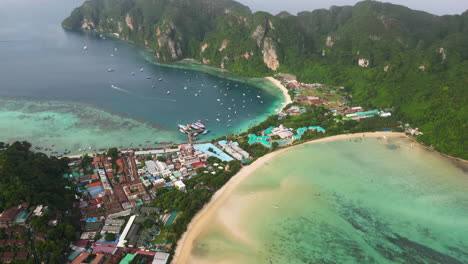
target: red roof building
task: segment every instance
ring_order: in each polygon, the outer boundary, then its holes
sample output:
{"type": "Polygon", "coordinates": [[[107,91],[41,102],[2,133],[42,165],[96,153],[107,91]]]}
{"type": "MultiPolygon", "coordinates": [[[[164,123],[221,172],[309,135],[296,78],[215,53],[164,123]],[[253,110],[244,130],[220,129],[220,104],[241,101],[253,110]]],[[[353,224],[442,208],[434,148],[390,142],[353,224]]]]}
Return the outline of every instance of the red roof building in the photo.
{"type": "Polygon", "coordinates": [[[28,257],[29,253],[26,251],[20,251],[15,253],[17,254],[15,255],[14,259],[19,260],[26,260],[28,257]]]}
{"type": "Polygon", "coordinates": [[[15,217],[19,212],[20,210],[19,206],[15,206],[10,208],[1,214],[0,219],[0,227],[7,227],[11,224],[15,217]]]}

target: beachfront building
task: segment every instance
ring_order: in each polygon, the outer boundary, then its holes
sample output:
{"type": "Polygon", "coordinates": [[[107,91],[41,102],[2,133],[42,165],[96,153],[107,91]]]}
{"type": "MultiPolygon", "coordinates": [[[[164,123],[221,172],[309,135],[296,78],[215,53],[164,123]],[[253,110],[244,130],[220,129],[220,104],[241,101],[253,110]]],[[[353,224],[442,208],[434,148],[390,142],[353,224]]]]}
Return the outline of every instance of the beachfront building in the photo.
{"type": "Polygon", "coordinates": [[[257,136],[254,134],[249,134],[248,137],[248,143],[252,145],[253,144],[259,143],[268,148],[270,148],[272,145],[270,141],[271,141],[271,137],[269,136],[257,136]]]}
{"type": "Polygon", "coordinates": [[[370,111],[358,111],[354,113],[348,114],[346,114],[346,118],[347,117],[353,120],[357,120],[367,118],[373,117],[380,112],[377,110],[372,110],[370,111]]]}
{"type": "Polygon", "coordinates": [[[287,127],[286,129],[283,125],[279,125],[281,126],[272,129],[270,135],[271,136],[278,136],[282,139],[289,138],[293,136],[293,134],[287,127]]]}
{"type": "Polygon", "coordinates": [[[322,128],[324,127],[316,126],[311,126],[307,129],[317,132],[326,133],[326,129],[322,128]]]}
{"type": "Polygon", "coordinates": [[[236,159],[240,161],[246,160],[249,159],[250,156],[248,152],[247,152],[241,148],[239,146],[237,142],[228,142],[224,140],[220,141],[218,141],[218,143],[223,149],[225,151],[230,155],[236,159]]]}
{"type": "Polygon", "coordinates": [[[228,162],[234,160],[231,156],[228,155],[220,149],[214,145],[210,143],[205,143],[207,144],[200,144],[194,145],[194,149],[202,152],[208,155],[208,156],[212,156],[217,158],[223,161],[227,161],[228,162]]]}

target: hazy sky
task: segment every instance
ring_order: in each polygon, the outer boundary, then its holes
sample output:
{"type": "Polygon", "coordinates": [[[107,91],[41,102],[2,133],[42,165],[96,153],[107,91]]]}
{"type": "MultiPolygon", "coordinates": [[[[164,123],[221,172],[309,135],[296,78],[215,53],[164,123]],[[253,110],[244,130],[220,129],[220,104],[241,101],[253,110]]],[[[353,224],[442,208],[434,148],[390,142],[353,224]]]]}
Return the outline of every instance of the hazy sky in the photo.
{"type": "MultiPolygon", "coordinates": [[[[254,11],[266,11],[275,14],[281,11],[287,11],[294,14],[300,11],[310,11],[315,9],[324,8],[328,9],[332,5],[342,6],[343,5],[354,5],[359,0],[236,0],[250,7],[254,11]]],[[[460,14],[468,9],[468,0],[388,0],[382,2],[389,2],[406,6],[412,9],[421,10],[437,15],[452,14],[460,14]]]]}

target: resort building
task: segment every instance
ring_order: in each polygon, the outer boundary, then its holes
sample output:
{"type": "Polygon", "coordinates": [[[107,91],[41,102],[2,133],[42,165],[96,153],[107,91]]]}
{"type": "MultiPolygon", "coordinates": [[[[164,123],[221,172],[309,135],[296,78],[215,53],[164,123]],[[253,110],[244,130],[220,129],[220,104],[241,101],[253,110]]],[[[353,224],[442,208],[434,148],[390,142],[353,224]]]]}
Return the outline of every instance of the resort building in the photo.
{"type": "Polygon", "coordinates": [[[270,136],[257,136],[253,134],[249,134],[248,137],[249,140],[248,141],[249,144],[254,144],[259,143],[263,145],[268,148],[270,148],[272,145],[270,141],[270,136]]]}
{"type": "Polygon", "coordinates": [[[227,152],[229,154],[236,159],[240,161],[247,160],[250,156],[248,152],[239,147],[237,142],[228,142],[224,140],[220,141],[217,143],[222,146],[223,150],[227,152]]]}

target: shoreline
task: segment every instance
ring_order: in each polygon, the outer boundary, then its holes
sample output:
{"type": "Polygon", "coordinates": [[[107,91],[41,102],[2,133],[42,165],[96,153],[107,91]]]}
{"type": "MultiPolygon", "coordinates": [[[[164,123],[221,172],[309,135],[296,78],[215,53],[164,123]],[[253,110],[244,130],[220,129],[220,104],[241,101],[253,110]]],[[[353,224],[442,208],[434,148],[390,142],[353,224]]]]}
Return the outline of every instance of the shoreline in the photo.
{"type": "Polygon", "coordinates": [[[301,146],[325,142],[364,137],[376,138],[379,137],[404,137],[408,138],[408,136],[403,133],[391,132],[368,132],[366,133],[345,134],[322,138],[279,150],[268,154],[258,159],[253,163],[243,168],[235,175],[220,189],[215,193],[211,199],[194,217],[189,224],[186,231],[179,240],[171,264],[183,264],[187,263],[191,256],[194,242],[204,227],[221,206],[230,196],[235,188],[253,173],[257,169],[265,165],[266,162],[285,152],[289,151],[301,146]]]}
{"type": "Polygon", "coordinates": [[[285,99],[286,100],[282,103],[282,107],[276,112],[278,113],[282,112],[287,105],[293,103],[293,100],[292,100],[288,90],[281,82],[273,77],[269,76],[264,78],[270,81],[270,82],[280,89],[285,99]]]}

